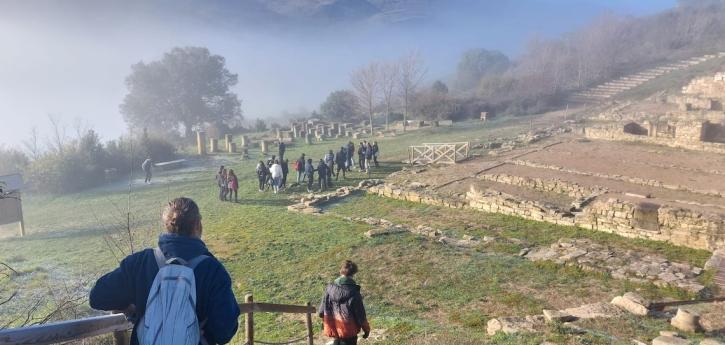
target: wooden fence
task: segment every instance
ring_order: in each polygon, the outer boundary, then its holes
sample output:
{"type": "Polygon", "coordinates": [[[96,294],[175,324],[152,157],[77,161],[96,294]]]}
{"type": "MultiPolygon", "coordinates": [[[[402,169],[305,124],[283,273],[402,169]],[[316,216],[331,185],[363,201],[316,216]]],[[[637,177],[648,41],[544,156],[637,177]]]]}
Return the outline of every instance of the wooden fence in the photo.
{"type": "MultiPolygon", "coordinates": [[[[122,313],[107,315],[82,319],[57,322],[28,327],[4,330],[0,331],[0,345],[41,345],[63,343],[112,333],[115,345],[128,345],[130,341],[130,331],[133,326],[122,313]]],[[[309,303],[304,306],[264,303],[254,303],[252,294],[245,296],[245,303],[239,305],[241,313],[245,315],[245,345],[254,345],[255,341],[254,322],[254,313],[264,312],[283,313],[306,314],[306,333],[304,337],[282,342],[256,341],[262,344],[280,345],[305,342],[309,345],[313,345],[314,337],[312,322],[312,315],[316,313],[315,308],[309,303]]]]}
{"type": "Polygon", "coordinates": [[[469,157],[470,143],[468,142],[457,142],[455,143],[423,143],[422,145],[409,147],[409,162],[411,165],[416,164],[454,164],[469,157]]]}

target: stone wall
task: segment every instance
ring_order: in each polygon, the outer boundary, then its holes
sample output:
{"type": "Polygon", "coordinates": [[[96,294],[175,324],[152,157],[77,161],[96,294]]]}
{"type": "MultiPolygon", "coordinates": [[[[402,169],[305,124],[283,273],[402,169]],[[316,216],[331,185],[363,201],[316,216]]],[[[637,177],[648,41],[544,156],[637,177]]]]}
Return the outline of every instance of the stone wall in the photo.
{"type": "Polygon", "coordinates": [[[484,174],[478,176],[479,179],[489,181],[524,187],[544,192],[552,192],[567,195],[574,198],[578,198],[587,197],[596,193],[601,193],[605,191],[604,187],[593,186],[593,188],[582,186],[576,183],[569,182],[558,179],[548,179],[524,177],[506,174],[484,174]]]}
{"type": "Polygon", "coordinates": [[[686,122],[677,122],[675,130],[675,138],[673,139],[668,135],[662,137],[645,135],[637,135],[625,133],[622,125],[612,125],[596,127],[588,127],[584,129],[584,133],[587,138],[594,139],[616,141],[638,142],[673,147],[677,147],[700,151],[725,154],[725,143],[705,142],[701,141],[703,124],[701,121],[688,121],[686,122]]]}
{"type": "Polygon", "coordinates": [[[412,189],[390,184],[369,187],[368,192],[382,196],[407,201],[461,209],[465,208],[516,216],[532,220],[564,225],[575,226],[612,233],[627,237],[665,241],[678,245],[699,249],[714,250],[718,248],[725,248],[725,217],[721,215],[706,215],[689,210],[644,202],[636,203],[611,198],[604,200],[597,199],[584,208],[582,212],[572,213],[552,206],[494,191],[481,191],[472,186],[470,191],[464,197],[442,196],[427,189],[412,189]]]}

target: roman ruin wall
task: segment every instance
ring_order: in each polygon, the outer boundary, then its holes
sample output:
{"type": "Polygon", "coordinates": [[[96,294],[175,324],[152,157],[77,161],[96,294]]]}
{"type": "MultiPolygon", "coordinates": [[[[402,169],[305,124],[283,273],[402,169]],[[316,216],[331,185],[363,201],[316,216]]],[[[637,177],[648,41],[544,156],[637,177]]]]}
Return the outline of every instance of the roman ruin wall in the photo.
{"type": "Polygon", "coordinates": [[[707,215],[689,210],[644,202],[638,203],[611,198],[601,200],[598,198],[579,212],[574,213],[534,201],[521,199],[515,196],[490,190],[483,191],[471,186],[471,190],[463,197],[443,196],[428,189],[410,188],[389,184],[371,187],[367,192],[395,199],[460,209],[471,209],[488,212],[493,212],[562,225],[579,226],[584,228],[612,233],[631,238],[641,238],[664,241],[693,248],[711,250],[725,247],[725,217],[718,215],[707,215]]]}

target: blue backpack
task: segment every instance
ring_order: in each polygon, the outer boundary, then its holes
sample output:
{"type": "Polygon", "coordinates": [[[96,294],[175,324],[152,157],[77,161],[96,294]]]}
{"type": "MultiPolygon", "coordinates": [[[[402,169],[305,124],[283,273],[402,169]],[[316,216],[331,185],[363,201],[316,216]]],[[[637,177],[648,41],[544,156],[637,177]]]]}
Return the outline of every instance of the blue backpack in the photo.
{"type": "Polygon", "coordinates": [[[155,248],[154,253],[159,270],[155,278],[148,296],[145,314],[141,319],[137,328],[137,336],[140,345],[190,345],[207,344],[201,334],[201,326],[196,314],[196,290],[194,270],[208,256],[202,255],[194,258],[188,262],[180,258],[173,258],[167,259],[159,248],[155,248]]]}

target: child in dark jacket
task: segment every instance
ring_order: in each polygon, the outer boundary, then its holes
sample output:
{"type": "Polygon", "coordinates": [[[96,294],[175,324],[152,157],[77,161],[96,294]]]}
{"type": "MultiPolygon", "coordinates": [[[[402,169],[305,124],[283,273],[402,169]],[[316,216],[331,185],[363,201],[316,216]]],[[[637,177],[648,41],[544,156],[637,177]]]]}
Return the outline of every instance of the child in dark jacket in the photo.
{"type": "Polygon", "coordinates": [[[327,285],[318,310],[319,317],[323,318],[323,332],[327,336],[335,339],[334,344],[339,345],[357,345],[357,334],[362,330],[364,339],[368,338],[370,331],[370,326],[367,320],[363,299],[360,293],[360,286],[353,280],[353,276],[358,270],[357,265],[351,261],[347,260],[341,264],[340,275],[333,283],[327,285]]]}
{"type": "MultiPolygon", "coordinates": [[[[240,311],[231,287],[231,278],[223,266],[209,251],[201,239],[202,231],[201,216],[197,205],[190,198],[177,198],[168,203],[162,216],[167,232],[159,237],[158,245],[166,258],[179,258],[188,261],[203,255],[208,257],[200,262],[194,270],[196,285],[196,314],[201,326],[203,340],[210,344],[226,344],[231,340],[237,330],[240,311]]],[[[137,320],[143,318],[150,289],[159,269],[153,249],[147,249],[126,257],[117,269],[99,278],[90,294],[89,302],[92,308],[102,310],[120,310],[137,320]]],[[[130,345],[138,345],[138,340],[136,334],[138,325],[134,325],[130,345]]]]}

